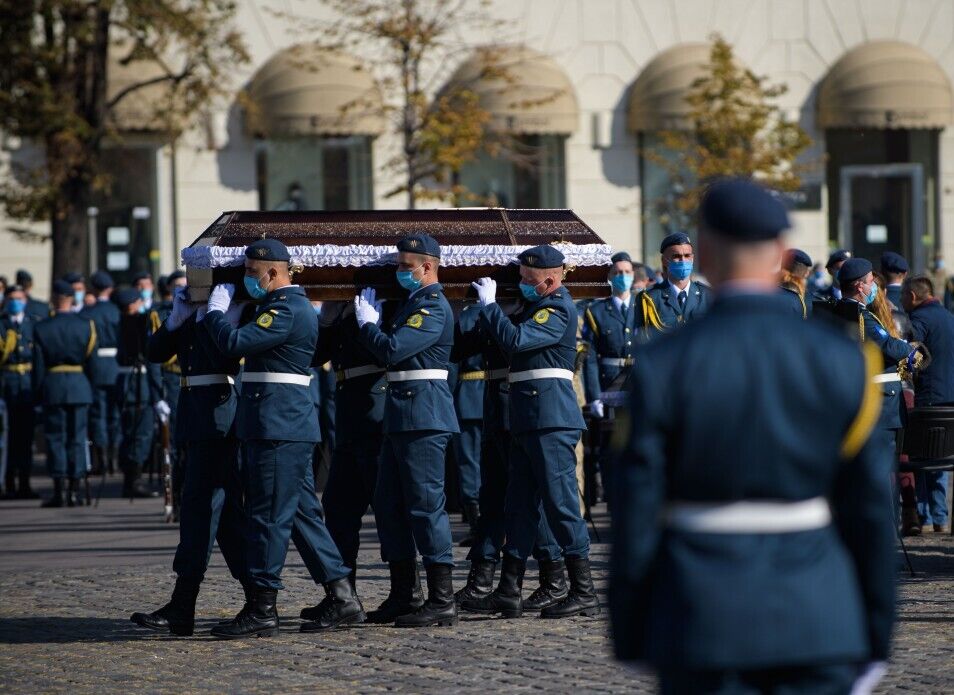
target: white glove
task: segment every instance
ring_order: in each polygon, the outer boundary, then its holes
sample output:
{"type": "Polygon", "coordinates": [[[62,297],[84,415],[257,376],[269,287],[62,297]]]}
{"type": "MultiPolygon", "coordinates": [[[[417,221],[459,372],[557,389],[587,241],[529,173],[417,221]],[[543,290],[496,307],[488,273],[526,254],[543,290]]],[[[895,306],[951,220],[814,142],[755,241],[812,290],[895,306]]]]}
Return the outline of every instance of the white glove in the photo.
{"type": "Polygon", "coordinates": [[[207,312],[218,311],[225,312],[229,307],[235,291],[235,285],[227,283],[215,286],[210,295],[207,306],[207,312]]]}
{"type": "Polygon", "coordinates": [[[177,330],[196,310],[195,306],[190,304],[188,300],[188,291],[184,286],[176,289],[173,302],[173,309],[166,321],[167,330],[173,331],[177,330]]]}
{"type": "Polygon", "coordinates": [[[868,662],[863,668],[860,675],[856,680],[852,686],[851,695],[869,695],[883,678],[887,672],[888,664],[882,661],[868,662]]]}
{"type": "Polygon", "coordinates": [[[604,406],[603,402],[599,399],[595,399],[589,404],[589,408],[591,415],[595,418],[602,419],[604,416],[604,406]]]}
{"type": "Polygon", "coordinates": [[[161,400],[154,404],[154,410],[161,422],[166,423],[168,420],[171,413],[170,407],[166,401],[161,400]]]}
{"type": "Polygon", "coordinates": [[[200,322],[204,319],[207,312],[207,305],[198,305],[196,313],[196,323],[200,322]]]}
{"type": "Polygon", "coordinates": [[[471,284],[476,289],[481,306],[487,306],[496,302],[496,292],[497,282],[488,277],[484,277],[471,284]]]}
{"type": "Polygon", "coordinates": [[[233,303],[225,313],[225,318],[233,328],[237,328],[245,305],[241,303],[233,303]]]}
{"type": "Polygon", "coordinates": [[[376,306],[376,294],[373,288],[366,288],[354,299],[355,315],[359,328],[366,323],[372,323],[377,324],[380,320],[380,316],[379,305],[376,306]]]}

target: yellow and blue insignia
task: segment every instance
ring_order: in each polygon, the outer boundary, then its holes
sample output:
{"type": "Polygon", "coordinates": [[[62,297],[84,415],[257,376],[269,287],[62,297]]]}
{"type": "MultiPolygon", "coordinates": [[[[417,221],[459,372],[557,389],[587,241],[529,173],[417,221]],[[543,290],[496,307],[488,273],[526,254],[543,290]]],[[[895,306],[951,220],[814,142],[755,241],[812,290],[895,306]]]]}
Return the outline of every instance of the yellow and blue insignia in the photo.
{"type": "Polygon", "coordinates": [[[543,324],[547,322],[551,313],[545,309],[539,309],[533,316],[533,320],[539,324],[543,324]]]}
{"type": "Polygon", "coordinates": [[[257,325],[263,328],[268,328],[272,325],[273,321],[273,315],[267,312],[260,315],[256,320],[257,325]]]}
{"type": "Polygon", "coordinates": [[[423,323],[423,317],[419,312],[407,318],[406,325],[413,328],[420,328],[423,323]]]}

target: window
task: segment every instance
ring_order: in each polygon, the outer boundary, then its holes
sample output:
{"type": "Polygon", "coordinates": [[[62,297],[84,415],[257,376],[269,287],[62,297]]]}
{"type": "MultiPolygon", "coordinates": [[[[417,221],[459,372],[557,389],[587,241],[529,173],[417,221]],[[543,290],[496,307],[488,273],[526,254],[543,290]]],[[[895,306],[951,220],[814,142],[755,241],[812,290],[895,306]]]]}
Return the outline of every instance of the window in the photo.
{"type": "Polygon", "coordinates": [[[555,135],[526,135],[513,138],[512,151],[495,157],[483,151],[476,160],[463,166],[458,180],[468,192],[461,204],[491,205],[515,208],[566,208],[565,136],[555,135]]]}

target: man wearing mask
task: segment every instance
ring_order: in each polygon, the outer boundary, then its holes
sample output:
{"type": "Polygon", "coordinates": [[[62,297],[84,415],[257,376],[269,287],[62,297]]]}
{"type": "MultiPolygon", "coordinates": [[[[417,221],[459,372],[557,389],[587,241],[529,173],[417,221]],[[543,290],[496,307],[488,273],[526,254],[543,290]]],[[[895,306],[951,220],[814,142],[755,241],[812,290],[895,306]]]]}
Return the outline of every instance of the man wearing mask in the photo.
{"type": "Polygon", "coordinates": [[[640,295],[639,323],[643,339],[648,340],[704,314],[709,305],[711,292],[706,285],[691,280],[695,255],[690,238],[684,233],[679,232],[668,235],[662,242],[660,248],[664,281],[640,295]]]}
{"type": "Polygon", "coordinates": [[[86,285],[85,280],[81,274],[77,272],[69,272],[62,279],[71,286],[73,294],[73,304],[72,311],[75,313],[80,311],[85,307],[86,285]]]}
{"type": "Polygon", "coordinates": [[[22,287],[27,299],[27,303],[25,312],[38,321],[42,320],[51,316],[51,309],[48,303],[35,299],[31,294],[33,283],[32,275],[26,269],[19,269],[16,274],[16,284],[22,287]]]}
{"type": "Polygon", "coordinates": [[[851,253],[844,249],[838,249],[831,253],[825,267],[832,279],[831,285],[827,288],[817,293],[816,297],[823,301],[836,302],[842,298],[842,292],[839,285],[838,272],[845,262],[851,258],[851,253]]]}
{"type": "Polygon", "coordinates": [[[142,302],[140,312],[145,313],[151,310],[153,305],[154,286],[151,274],[144,271],[135,275],[133,285],[139,294],[140,298],[142,302]]]}
{"type": "Polygon", "coordinates": [[[110,300],[113,290],[113,278],[103,270],[91,275],[90,282],[97,295],[96,303],[82,310],[80,315],[94,321],[97,331],[97,349],[90,361],[90,379],[93,390],[93,399],[89,414],[89,427],[92,444],[92,473],[101,474],[104,467],[112,474],[116,461],[120,436],[120,404],[116,388],[118,373],[117,353],[120,312],[116,304],[110,300]]]}
{"type": "Polygon", "coordinates": [[[35,420],[35,400],[31,380],[36,319],[26,313],[27,297],[22,287],[15,285],[7,288],[3,311],[0,315],[0,397],[6,404],[8,416],[8,452],[4,486],[6,497],[20,499],[35,499],[39,496],[31,490],[30,481],[35,420]]]}
{"type": "MultiPolygon", "coordinates": [[[[438,242],[427,234],[411,234],[398,241],[397,281],[410,295],[396,309],[390,325],[379,329],[380,310],[375,307],[375,291],[366,289],[355,301],[355,314],[359,329],[358,341],[386,368],[389,385],[384,414],[384,439],[374,500],[383,559],[390,564],[414,563],[419,549],[427,575],[428,597],[422,606],[401,605],[390,599],[395,627],[451,626],[458,620],[452,585],[453,556],[450,523],[445,509],[444,476],[445,454],[452,436],[460,432],[447,379],[454,334],[454,317],[437,278],[441,251],[438,242]]],[[[406,583],[414,580],[416,571],[396,576],[392,568],[391,595],[412,596],[406,583]]],[[[381,609],[376,614],[378,621],[387,617],[381,609]]]]}

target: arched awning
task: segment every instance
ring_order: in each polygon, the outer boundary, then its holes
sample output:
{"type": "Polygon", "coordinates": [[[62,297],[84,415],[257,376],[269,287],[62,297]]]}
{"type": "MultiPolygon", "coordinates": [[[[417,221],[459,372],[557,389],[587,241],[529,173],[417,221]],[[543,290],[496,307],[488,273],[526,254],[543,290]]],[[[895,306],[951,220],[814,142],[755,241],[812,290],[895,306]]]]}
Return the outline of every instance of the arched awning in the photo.
{"type": "Polygon", "coordinates": [[[578,130],[579,110],[573,86],[565,72],[549,57],[525,46],[508,47],[489,47],[478,50],[457,69],[449,81],[449,85],[470,90],[477,94],[480,106],[491,114],[491,127],[496,130],[516,134],[570,134],[578,130]]]}
{"type": "Polygon", "coordinates": [[[629,94],[627,123],[630,131],[635,133],[668,130],[693,130],[693,125],[689,117],[690,107],[686,99],[693,82],[704,75],[710,59],[711,45],[704,43],[688,43],[675,46],[657,55],[643,70],[633,84],[629,94]]]}
{"type": "Polygon", "coordinates": [[[899,129],[942,128],[954,122],[954,96],[949,78],[935,59],[916,46],[894,41],[876,41],[863,44],[849,51],[836,62],[822,82],[817,100],[819,128],[866,128],[899,129]]]}
{"type": "Polygon", "coordinates": [[[285,137],[315,135],[379,135],[385,130],[386,122],[381,94],[372,76],[356,58],[340,52],[333,52],[311,44],[302,44],[287,48],[271,57],[258,71],[249,85],[246,124],[250,134],[267,137],[285,137]]]}

